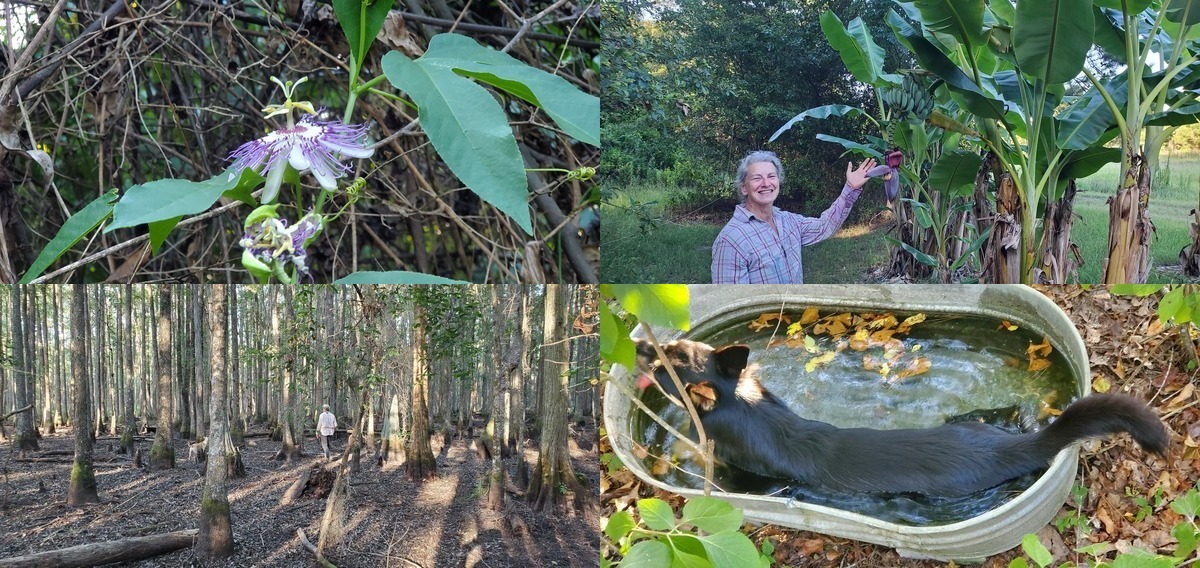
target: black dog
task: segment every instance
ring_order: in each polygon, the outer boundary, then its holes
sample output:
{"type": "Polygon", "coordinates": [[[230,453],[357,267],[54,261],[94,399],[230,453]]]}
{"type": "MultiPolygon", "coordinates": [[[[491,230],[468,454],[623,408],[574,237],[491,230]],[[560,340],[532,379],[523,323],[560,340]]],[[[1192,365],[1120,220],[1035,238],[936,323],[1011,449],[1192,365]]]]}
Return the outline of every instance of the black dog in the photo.
{"type": "MultiPolygon", "coordinates": [[[[1127,431],[1143,449],[1164,455],[1169,438],[1161,422],[1144,403],[1124,395],[1092,395],[1073,402],[1052,424],[1037,432],[1014,434],[985,423],[955,423],[927,429],[878,430],[861,428],[841,428],[795,415],[746,370],[749,348],[740,344],[717,349],[699,342],[678,340],[662,346],[698,412],[707,436],[715,442],[715,458],[749,472],[847,491],[886,493],[910,492],[936,496],[958,496],[993,487],[1008,480],[1046,467],[1059,450],[1080,439],[1127,431]]],[[[679,397],[676,387],[648,341],[637,342],[638,386],[643,389],[656,380],[666,393],[679,397]]]]}

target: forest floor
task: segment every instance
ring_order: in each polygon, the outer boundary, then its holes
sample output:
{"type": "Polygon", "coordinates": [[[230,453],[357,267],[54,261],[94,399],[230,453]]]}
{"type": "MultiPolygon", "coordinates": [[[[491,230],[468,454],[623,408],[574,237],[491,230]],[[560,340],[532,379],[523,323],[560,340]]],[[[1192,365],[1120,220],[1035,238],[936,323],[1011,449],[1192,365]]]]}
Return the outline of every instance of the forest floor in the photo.
{"type": "MultiPolygon", "coordinates": [[[[408,481],[403,466],[389,464],[380,469],[364,451],[361,469],[352,478],[344,540],[326,556],[337,567],[577,567],[596,566],[599,544],[595,490],[599,475],[596,450],[582,451],[570,440],[573,471],[588,480],[584,509],[549,514],[535,513],[522,498],[506,491],[506,510],[493,512],[486,508],[488,463],[480,459],[466,440],[455,440],[446,448],[436,434],[432,445],[438,462],[438,477],[422,482],[408,481]]],[[[101,503],[77,508],[66,506],[73,440],[68,429],[40,439],[41,451],[28,454],[59,457],[62,462],[18,462],[8,449],[0,450],[0,559],[83,544],[196,528],[205,466],[187,459],[187,443],[176,442],[177,469],[151,473],[134,467],[131,458],[114,453],[117,440],[99,438],[95,447],[95,464],[101,503]]],[[[233,567],[316,567],[315,556],[302,546],[296,529],[302,529],[309,540],[317,543],[326,499],[303,496],[284,506],[280,499],[302,472],[325,461],[314,439],[304,440],[306,455],[290,463],[273,461],[280,444],[261,437],[248,438],[242,454],[248,475],[228,482],[235,543],[235,557],[214,565],[233,567]]],[[[126,565],[141,567],[203,565],[190,548],[126,565]]],[[[531,470],[536,466],[537,448],[527,442],[523,454],[531,470]]],[[[335,441],[333,449],[340,452],[345,446],[345,438],[335,441]]],[[[515,460],[507,459],[510,479],[515,473],[515,460]]],[[[137,441],[148,457],[150,440],[137,441]]]]}
{"type": "MultiPolygon", "coordinates": [[[[1075,483],[1085,489],[1081,504],[1065,503],[1055,521],[1037,533],[1052,554],[1055,566],[1067,561],[1082,565],[1096,558],[1078,549],[1098,543],[1099,559],[1135,549],[1169,556],[1178,544],[1170,532],[1183,518],[1169,507],[1170,502],[1197,485],[1200,474],[1200,387],[1196,369],[1188,366],[1197,359],[1196,328],[1160,324],[1156,314],[1156,299],[1114,295],[1103,288],[1053,287],[1041,290],[1067,313],[1086,342],[1094,390],[1126,393],[1147,400],[1167,426],[1171,441],[1166,458],[1141,451],[1127,435],[1083,443],[1081,454],[1082,476],[1075,483]]],[[[924,568],[945,565],[941,561],[902,559],[893,548],[776,526],[746,524],[743,529],[759,547],[768,538],[774,546],[775,565],[796,567],[869,566],[924,568]]],[[[669,501],[678,515],[684,500],[677,495],[652,487],[624,468],[601,472],[601,512],[607,518],[617,511],[631,509],[638,498],[654,496],[669,501]]],[[[1003,568],[1021,554],[1020,547],[988,558],[980,565],[985,568],[1003,568]]],[[[603,546],[606,558],[620,558],[607,538],[603,546]]],[[[607,437],[601,437],[601,452],[611,452],[607,437]]]]}

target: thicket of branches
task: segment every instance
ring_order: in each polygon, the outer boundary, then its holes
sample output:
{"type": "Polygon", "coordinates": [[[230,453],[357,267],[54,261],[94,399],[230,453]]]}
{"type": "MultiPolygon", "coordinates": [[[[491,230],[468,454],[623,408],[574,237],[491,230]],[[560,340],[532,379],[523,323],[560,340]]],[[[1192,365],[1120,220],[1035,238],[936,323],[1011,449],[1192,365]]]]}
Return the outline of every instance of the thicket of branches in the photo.
{"type": "MultiPolygon", "coordinates": [[[[350,50],[331,5],[324,1],[249,2],[84,0],[9,0],[0,18],[4,54],[0,76],[0,282],[18,280],[71,214],[108,191],[167,177],[203,180],[228,168],[227,154],[244,142],[279,127],[260,110],[283,99],[271,76],[292,80],[308,77],[299,97],[329,109],[328,120],[339,120],[346,104],[350,50]],[[48,152],[55,169],[51,176],[22,150],[48,152]]],[[[370,94],[358,101],[353,121],[369,123],[378,150],[356,175],[370,174],[362,198],[328,226],[308,251],[314,281],[326,282],[359,270],[408,270],[479,282],[595,281],[594,262],[598,256],[598,219],[590,209],[590,183],[540,171],[529,174],[535,235],[529,235],[461,185],[435,153],[410,106],[370,94]]],[[[537,68],[558,74],[587,93],[598,94],[599,13],[593,4],[569,2],[458,2],[409,0],[395,3],[378,41],[366,56],[364,78],[379,76],[379,58],[392,48],[416,59],[434,35],[453,30],[497,49],[512,43],[509,54],[537,68]]],[[[249,207],[224,202],[209,213],[183,222],[155,255],[150,253],[145,227],[119,230],[83,240],[44,273],[49,281],[246,281],[237,244],[249,207]]],[[[599,149],[574,142],[531,105],[500,93],[528,168],[575,168],[597,164],[599,149]]]]}

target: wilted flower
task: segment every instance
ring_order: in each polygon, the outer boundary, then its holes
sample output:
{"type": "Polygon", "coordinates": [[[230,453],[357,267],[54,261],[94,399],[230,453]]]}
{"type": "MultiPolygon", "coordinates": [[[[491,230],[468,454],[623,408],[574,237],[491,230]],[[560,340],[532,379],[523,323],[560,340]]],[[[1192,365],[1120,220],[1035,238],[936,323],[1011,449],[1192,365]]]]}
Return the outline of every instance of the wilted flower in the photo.
{"type": "Polygon", "coordinates": [[[292,226],[288,226],[288,220],[274,216],[274,206],[264,206],[252,213],[247,222],[246,233],[238,243],[245,249],[243,253],[243,265],[261,279],[265,279],[272,275],[287,283],[291,283],[303,276],[308,276],[309,270],[306,260],[307,254],[304,245],[321,229],[322,221],[320,216],[314,213],[309,213],[292,226]],[[295,278],[288,274],[286,268],[289,263],[295,266],[295,278]],[[266,214],[257,214],[265,209],[266,214]]]}
{"type": "Polygon", "coordinates": [[[230,179],[240,174],[243,169],[250,168],[262,175],[266,171],[266,186],[261,199],[262,203],[271,203],[277,196],[288,163],[300,173],[310,171],[325,190],[336,190],[336,180],[346,174],[351,168],[338,160],[338,155],[360,158],[367,158],[373,155],[374,150],[363,142],[363,137],[367,129],[366,125],[348,125],[334,121],[317,123],[311,115],[303,118],[294,126],[273,132],[262,138],[246,143],[230,154],[229,159],[235,160],[230,179]]]}

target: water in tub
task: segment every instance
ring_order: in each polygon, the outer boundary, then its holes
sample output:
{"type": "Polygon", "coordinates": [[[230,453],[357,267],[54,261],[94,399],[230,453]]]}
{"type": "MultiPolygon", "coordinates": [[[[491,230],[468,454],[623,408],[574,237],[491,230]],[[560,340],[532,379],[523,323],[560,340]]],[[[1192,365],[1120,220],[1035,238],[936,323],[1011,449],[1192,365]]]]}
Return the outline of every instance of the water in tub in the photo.
{"type": "MultiPolygon", "coordinates": [[[[1074,398],[1074,381],[1070,367],[1044,337],[1011,322],[976,317],[916,314],[851,314],[840,311],[811,309],[764,314],[753,320],[736,321],[712,333],[691,337],[715,346],[741,342],[751,347],[751,363],[760,366],[759,376],[765,386],[802,417],[840,426],[885,429],[934,427],[950,421],[981,420],[1015,432],[1040,427],[1074,398]]],[[[844,494],[750,474],[735,468],[718,466],[713,479],[717,486],[728,491],[778,496],[855,512],[896,523],[915,525],[947,524],[971,518],[999,506],[1033,484],[1041,471],[974,494],[953,498],[912,495],[874,495],[844,494]]],[[[640,412],[635,426],[649,452],[644,459],[647,470],[675,486],[702,489],[703,469],[698,460],[666,430],[640,412]]],[[[656,389],[646,389],[645,402],[673,425],[684,428],[689,422],[686,411],[667,403],[656,389]]]]}

